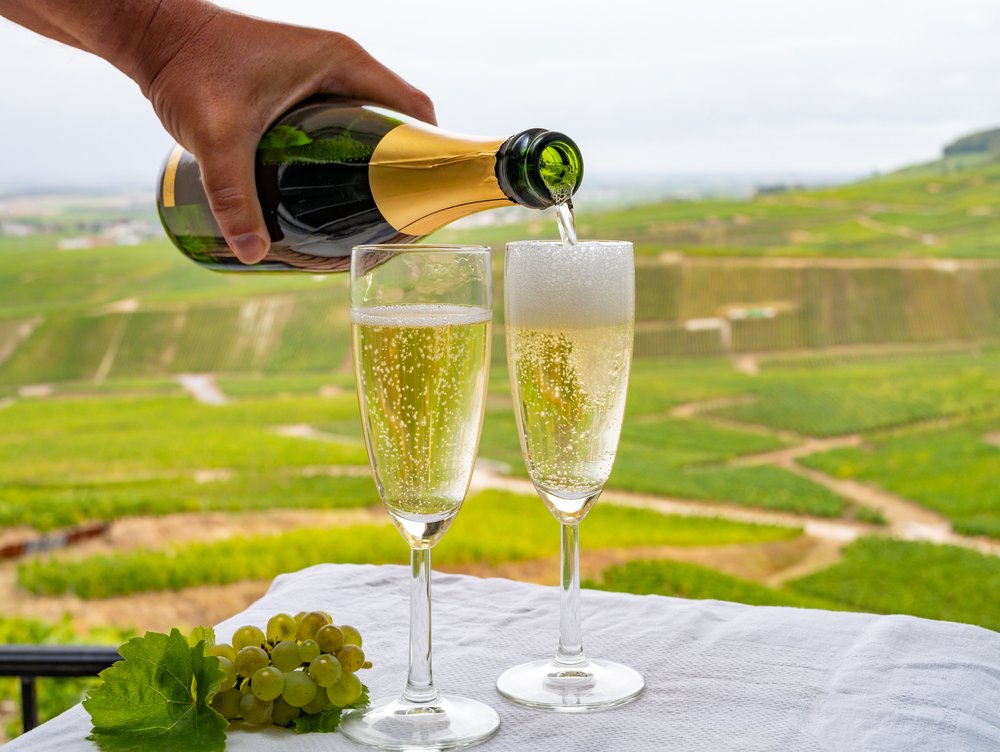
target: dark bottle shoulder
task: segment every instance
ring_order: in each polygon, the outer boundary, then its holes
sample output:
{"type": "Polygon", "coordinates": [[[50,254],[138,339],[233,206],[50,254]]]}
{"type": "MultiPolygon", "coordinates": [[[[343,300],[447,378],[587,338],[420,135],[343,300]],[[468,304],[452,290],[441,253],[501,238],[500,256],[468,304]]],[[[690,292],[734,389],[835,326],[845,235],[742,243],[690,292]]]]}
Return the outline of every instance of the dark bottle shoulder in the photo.
{"type": "Polygon", "coordinates": [[[360,164],[367,163],[384,136],[403,122],[353,100],[320,99],[303,103],[289,111],[271,126],[261,139],[257,155],[258,162],[264,164],[360,164]]]}

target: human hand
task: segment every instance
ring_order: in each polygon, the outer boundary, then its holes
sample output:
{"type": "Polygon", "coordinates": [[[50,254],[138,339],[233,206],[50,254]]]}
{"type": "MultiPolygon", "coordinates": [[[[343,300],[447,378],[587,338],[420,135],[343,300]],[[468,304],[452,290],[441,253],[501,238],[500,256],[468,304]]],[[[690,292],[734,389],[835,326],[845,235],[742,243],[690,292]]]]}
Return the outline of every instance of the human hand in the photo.
{"type": "Polygon", "coordinates": [[[256,194],[254,170],[255,150],[265,130],[290,106],[315,93],[332,93],[375,102],[430,123],[436,123],[431,99],[372,58],[358,43],[339,33],[280,24],[237,14],[197,0],[186,4],[174,1],[170,18],[155,17],[137,50],[139,60],[133,74],[167,131],[198,160],[210,206],[230,248],[243,263],[256,263],[266,256],[270,242],[256,194]]]}

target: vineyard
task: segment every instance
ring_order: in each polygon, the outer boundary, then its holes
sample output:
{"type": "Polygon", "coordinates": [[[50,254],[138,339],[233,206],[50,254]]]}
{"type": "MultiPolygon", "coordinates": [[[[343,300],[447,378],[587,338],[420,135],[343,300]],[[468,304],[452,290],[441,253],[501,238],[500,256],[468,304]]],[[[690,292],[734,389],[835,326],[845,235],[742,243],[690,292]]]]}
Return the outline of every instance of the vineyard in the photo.
{"type": "MultiPolygon", "coordinates": [[[[1000,219],[993,215],[1000,165],[952,160],[837,188],[763,196],[749,201],[683,201],[579,216],[583,235],[634,238],[638,249],[636,346],[625,427],[609,488],[583,527],[583,570],[590,587],[767,604],[911,614],[1000,628],[1000,614],[987,594],[1000,585],[1000,219]]],[[[320,562],[402,562],[406,549],[379,506],[360,432],[350,355],[346,278],[209,275],[181,257],[165,242],[119,248],[56,250],[56,236],[0,237],[0,553],[0,641],[114,641],[131,631],[218,621],[258,597],[274,575],[320,562]]],[[[478,471],[467,504],[436,553],[440,569],[556,583],[558,542],[556,524],[530,491],[516,434],[504,359],[502,253],[496,253],[494,359],[478,471]]],[[[441,240],[501,244],[509,239],[552,234],[547,218],[529,224],[446,230],[441,240]]],[[[82,684],[43,688],[43,714],[53,714],[77,697],[82,684]]],[[[0,684],[0,716],[9,717],[13,683],[0,684]]]]}

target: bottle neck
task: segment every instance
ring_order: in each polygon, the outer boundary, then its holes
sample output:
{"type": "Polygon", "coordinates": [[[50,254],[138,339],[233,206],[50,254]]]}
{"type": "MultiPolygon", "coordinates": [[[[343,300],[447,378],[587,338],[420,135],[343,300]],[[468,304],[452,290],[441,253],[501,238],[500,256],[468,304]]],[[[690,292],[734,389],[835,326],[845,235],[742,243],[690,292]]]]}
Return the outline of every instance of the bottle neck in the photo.
{"type": "Polygon", "coordinates": [[[477,140],[455,135],[420,123],[406,123],[398,126],[384,136],[377,146],[369,162],[369,185],[376,204],[384,219],[399,232],[411,236],[424,236],[460,217],[486,209],[510,205],[511,199],[501,190],[496,177],[497,153],[503,143],[503,139],[477,140]]]}
{"type": "Polygon", "coordinates": [[[576,144],[564,134],[542,129],[526,130],[507,139],[479,140],[455,135],[418,123],[405,123],[394,128],[379,142],[369,162],[369,184],[380,213],[398,232],[415,237],[423,236],[463,216],[487,209],[518,204],[531,208],[542,209],[567,200],[579,186],[583,170],[582,158],[576,144]]]}
{"type": "Polygon", "coordinates": [[[537,128],[519,132],[503,143],[496,155],[496,176],[501,190],[514,202],[532,208],[543,209],[553,205],[566,202],[577,190],[582,180],[583,172],[583,161],[579,148],[569,137],[561,133],[537,128]]]}

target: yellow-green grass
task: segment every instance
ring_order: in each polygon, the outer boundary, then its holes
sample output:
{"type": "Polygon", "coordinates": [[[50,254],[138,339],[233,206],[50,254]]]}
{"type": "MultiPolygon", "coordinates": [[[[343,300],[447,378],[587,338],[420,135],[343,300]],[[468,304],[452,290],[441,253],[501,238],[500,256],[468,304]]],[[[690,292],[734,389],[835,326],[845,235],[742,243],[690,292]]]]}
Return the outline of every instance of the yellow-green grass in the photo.
{"type": "Polygon", "coordinates": [[[965,622],[1000,631],[1000,599],[993,596],[1000,591],[1000,558],[953,546],[893,540],[877,537],[865,537],[849,545],[841,562],[829,568],[791,583],[789,587],[801,593],[842,603],[852,609],[880,613],[902,613],[929,618],[965,622]]]}
{"type": "MultiPolygon", "coordinates": [[[[824,516],[849,516],[878,521],[869,511],[850,507],[839,495],[783,469],[774,467],[726,467],[726,462],[739,457],[783,448],[788,444],[775,436],[713,425],[699,420],[664,417],[664,413],[680,404],[730,396],[737,397],[757,384],[754,378],[734,372],[729,362],[718,360],[695,361],[636,361],[629,387],[627,416],[608,488],[824,516]]],[[[480,451],[482,457],[507,463],[516,475],[526,475],[508,389],[501,390],[495,405],[488,411],[480,451]]],[[[498,373],[499,386],[504,387],[505,370],[498,373]]]]}
{"type": "MultiPolygon", "coordinates": [[[[224,584],[249,579],[260,579],[324,562],[403,563],[407,556],[406,545],[387,522],[381,525],[362,525],[340,528],[301,529],[273,535],[231,539],[215,543],[195,544],[162,551],[145,550],[87,557],[67,567],[59,559],[27,561],[18,566],[18,581],[23,588],[38,594],[74,593],[82,598],[99,598],[138,592],[172,590],[203,584],[224,584]]],[[[494,565],[504,562],[555,556],[558,551],[558,526],[537,498],[493,491],[473,495],[466,503],[451,530],[435,552],[436,560],[447,565],[478,562],[494,565]],[[495,531],[510,531],[499,536],[495,531]]],[[[584,541],[589,550],[664,545],[716,545],[783,540],[798,536],[801,531],[790,528],[746,524],[718,519],[665,516],[649,511],[616,507],[610,504],[596,507],[584,529],[584,541]]]]}
{"type": "Polygon", "coordinates": [[[262,374],[233,375],[218,377],[217,382],[219,387],[227,397],[238,399],[287,397],[292,396],[313,396],[339,389],[347,395],[353,395],[355,389],[353,373],[322,372],[318,373],[262,374]]]}
{"type": "MultiPolygon", "coordinates": [[[[700,255],[795,256],[845,255],[867,257],[934,256],[993,257],[1000,255],[1000,213],[985,212],[981,207],[993,208],[1000,179],[1000,163],[995,158],[967,165],[965,170],[925,166],[922,170],[896,173],[843,186],[762,196],[749,200],[681,200],[594,213],[582,212],[577,219],[582,236],[633,239],[640,254],[657,254],[666,248],[700,255]],[[865,221],[866,216],[875,220],[876,224],[865,221]]],[[[515,239],[552,237],[556,234],[554,219],[546,216],[527,222],[481,228],[446,228],[434,237],[440,241],[488,243],[498,248],[515,239]]]]}
{"type": "Polygon", "coordinates": [[[125,517],[159,516],[189,512],[239,512],[278,509],[336,509],[374,506],[379,502],[375,487],[370,477],[333,477],[326,475],[302,475],[293,471],[242,472],[225,479],[199,483],[189,476],[152,478],[145,480],[117,481],[108,479],[10,483],[0,483],[0,528],[26,526],[43,531],[91,522],[111,522],[125,517]]]}
{"type": "Polygon", "coordinates": [[[796,360],[763,361],[760,375],[744,382],[745,392],[754,398],[751,402],[721,408],[711,413],[728,419],[822,437],[887,428],[943,417],[972,417],[1000,403],[1000,349],[971,351],[911,353],[893,356],[816,357],[796,360]]]}
{"type": "Polygon", "coordinates": [[[736,602],[752,605],[836,609],[844,607],[832,601],[799,593],[783,588],[773,588],[748,580],[724,574],[712,569],[689,563],[666,560],[651,561],[635,561],[611,567],[604,571],[599,582],[587,581],[584,586],[599,589],[640,594],[652,594],[693,599],[711,599],[736,602]]]}
{"type": "Polygon", "coordinates": [[[1000,538],[1000,446],[987,442],[987,436],[1000,432],[1000,411],[993,419],[975,420],[959,427],[924,431],[908,431],[872,438],[867,447],[839,449],[802,459],[802,463],[840,478],[862,480],[923,505],[948,517],[957,531],[969,535],[985,535],[1000,538]]]}
{"type": "Polygon", "coordinates": [[[841,497],[823,487],[781,468],[767,466],[727,467],[726,462],[741,455],[761,453],[784,447],[785,443],[773,437],[711,425],[697,421],[668,418],[647,422],[632,421],[624,427],[614,470],[608,485],[612,488],[715,502],[720,502],[829,517],[842,516],[848,507],[841,497]]]}
{"type": "MultiPolygon", "coordinates": [[[[928,343],[977,344],[1000,337],[1000,268],[761,268],[735,260],[711,265],[700,263],[662,267],[640,266],[637,275],[637,305],[640,324],[635,339],[636,359],[700,359],[745,353],[770,353],[807,348],[928,343]],[[708,328],[689,328],[690,319],[715,320],[708,328]],[[722,330],[730,331],[728,347],[722,330]]],[[[95,379],[154,378],[185,372],[213,372],[236,376],[299,373],[332,373],[348,370],[350,334],[343,278],[317,287],[278,295],[262,293],[240,299],[220,294],[218,301],[195,300],[164,305],[142,301],[140,310],[76,309],[71,305],[45,313],[30,336],[18,345],[16,331],[31,315],[0,310],[0,350],[15,344],[12,354],[0,365],[0,385],[95,379]]],[[[496,309],[495,362],[503,361],[502,312],[496,309]]]]}
{"type": "Polygon", "coordinates": [[[28,339],[21,343],[11,358],[0,364],[0,383],[19,384],[52,381],[90,380],[96,375],[113,336],[121,321],[121,314],[92,316],[88,315],[60,314],[51,316],[41,323],[28,339]]]}
{"type": "MultiPolygon", "coordinates": [[[[5,292],[0,301],[0,317],[70,309],[91,309],[128,299],[138,299],[146,303],[163,303],[179,301],[218,301],[222,299],[237,299],[302,290],[314,292],[319,286],[310,275],[226,275],[207,272],[185,258],[165,239],[136,246],[71,250],[56,250],[54,237],[36,238],[0,238],[0,288],[5,292]]],[[[340,279],[331,279],[324,284],[344,287],[347,275],[340,275],[340,279]]]]}
{"type": "Polygon", "coordinates": [[[355,442],[315,441],[278,435],[271,429],[280,425],[310,422],[317,419],[353,418],[357,409],[355,396],[348,394],[329,398],[309,397],[234,402],[219,406],[202,405],[187,397],[22,400],[5,409],[0,425],[0,479],[6,483],[66,482],[71,479],[131,480],[192,472],[201,469],[223,469],[259,473],[318,465],[367,464],[366,451],[355,442]]]}

